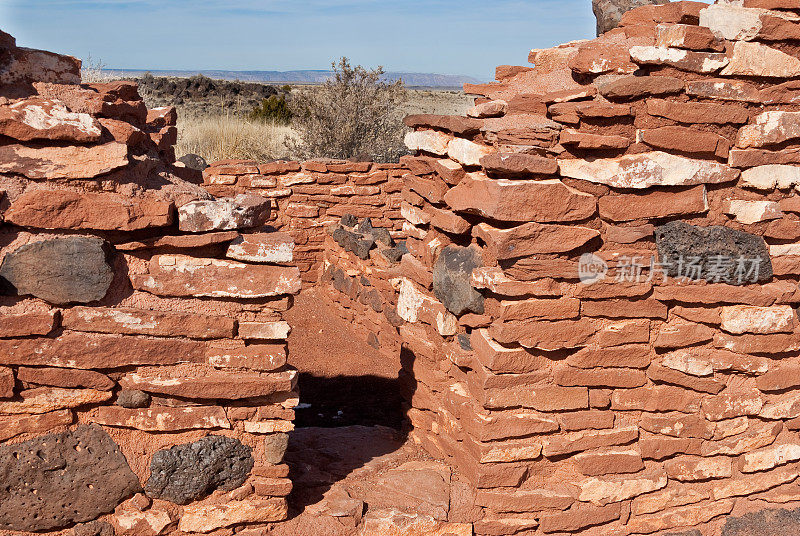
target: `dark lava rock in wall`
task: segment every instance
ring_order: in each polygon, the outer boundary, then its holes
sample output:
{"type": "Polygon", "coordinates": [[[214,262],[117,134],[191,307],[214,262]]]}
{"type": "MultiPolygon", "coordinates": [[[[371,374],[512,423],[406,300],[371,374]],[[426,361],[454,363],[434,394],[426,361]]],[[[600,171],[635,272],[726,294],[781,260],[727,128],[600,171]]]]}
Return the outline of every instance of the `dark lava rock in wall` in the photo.
{"type": "Polygon", "coordinates": [[[230,491],[242,485],[247,479],[254,464],[251,449],[236,439],[220,436],[208,436],[193,443],[181,445],[156,452],[151,461],[151,475],[145,486],[145,492],[151,498],[167,500],[179,504],[186,504],[198,499],[216,490],[230,491]]]}
{"type": "Polygon", "coordinates": [[[457,316],[470,312],[483,315],[484,309],[484,297],[471,285],[471,274],[474,269],[481,266],[481,257],[474,249],[450,245],[443,249],[434,265],[433,276],[433,288],[436,298],[452,313],[457,316]]]}
{"type": "Polygon", "coordinates": [[[657,228],[655,234],[661,268],[670,277],[698,280],[703,279],[712,282],[740,285],[770,280],[774,276],[768,248],[763,238],[759,236],[721,226],[702,227],[690,225],[680,221],[675,221],[657,228]]]}
{"type": "Polygon", "coordinates": [[[630,10],[644,5],[667,4],[671,0],[593,0],[592,5],[593,11],[597,20],[597,34],[598,36],[615,28],[618,27],[623,14],[630,10]]]}
{"type": "Polygon", "coordinates": [[[109,262],[111,248],[103,239],[91,237],[62,237],[28,244],[6,255],[0,267],[0,280],[4,288],[4,293],[15,293],[21,295],[33,295],[53,304],[86,303],[102,299],[106,294],[112,282],[114,274],[109,262]]]}
{"type": "Polygon", "coordinates": [[[203,171],[209,167],[208,164],[204,158],[200,156],[195,154],[189,153],[177,159],[177,161],[182,162],[187,168],[192,169],[198,171],[203,171]]]}
{"type": "Polygon", "coordinates": [[[113,527],[110,523],[103,521],[94,521],[87,523],[78,525],[73,528],[73,536],[115,536],[115,532],[113,527]]]}
{"type": "Polygon", "coordinates": [[[21,443],[0,447],[0,529],[18,531],[45,531],[61,529],[73,524],[91,521],[114,510],[119,504],[141,490],[140,483],[128,464],[126,459],[109,435],[98,426],[82,425],[74,431],[48,435],[21,443]]]}
{"type": "Polygon", "coordinates": [[[355,232],[349,231],[342,227],[337,227],[332,234],[332,238],[345,250],[353,253],[363,260],[368,259],[370,250],[375,246],[375,240],[370,236],[366,236],[355,232]]]}

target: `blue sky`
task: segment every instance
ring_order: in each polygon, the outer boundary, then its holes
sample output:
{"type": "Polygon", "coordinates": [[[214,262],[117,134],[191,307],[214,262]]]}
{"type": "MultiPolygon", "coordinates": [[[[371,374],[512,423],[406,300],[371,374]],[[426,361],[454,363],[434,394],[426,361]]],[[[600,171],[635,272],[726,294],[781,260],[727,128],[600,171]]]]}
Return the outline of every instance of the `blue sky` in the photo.
{"type": "Polygon", "coordinates": [[[570,40],[594,37],[594,21],[589,0],[163,0],[0,0],[0,28],[16,37],[20,45],[102,60],[107,67],[153,69],[293,70],[298,69],[326,69],[334,59],[346,54],[354,63],[369,66],[383,65],[387,70],[471,75],[489,81],[497,64],[526,64],[528,49],[549,47],[570,40]]]}

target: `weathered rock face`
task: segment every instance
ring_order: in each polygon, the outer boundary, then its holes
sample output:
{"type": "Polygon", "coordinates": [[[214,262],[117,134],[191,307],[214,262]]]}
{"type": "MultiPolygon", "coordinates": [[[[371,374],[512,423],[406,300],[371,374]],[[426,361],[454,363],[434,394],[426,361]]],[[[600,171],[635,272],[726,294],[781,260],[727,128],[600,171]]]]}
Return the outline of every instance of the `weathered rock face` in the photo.
{"type": "Polygon", "coordinates": [[[197,201],[185,204],[179,208],[179,230],[186,232],[203,232],[221,230],[243,229],[256,227],[263,224],[269,215],[270,209],[270,200],[256,195],[242,194],[232,198],[209,201],[197,201]]]}
{"type": "Polygon", "coordinates": [[[594,197],[572,189],[557,180],[531,181],[518,181],[503,179],[491,179],[480,173],[471,173],[461,180],[457,186],[447,192],[444,199],[453,210],[476,214],[501,221],[529,221],[546,222],[575,221],[587,218],[595,212],[596,204],[594,197]],[[537,203],[541,199],[553,199],[552,203],[537,203]]]}
{"type": "Polygon", "coordinates": [[[19,175],[35,180],[60,179],[72,180],[89,179],[112,172],[128,165],[128,147],[121,143],[111,142],[106,144],[90,146],[40,147],[28,144],[7,145],[0,147],[0,172],[19,175]]]}
{"type": "Polygon", "coordinates": [[[5,215],[5,220],[20,226],[47,229],[84,229],[129,231],[171,225],[173,218],[173,210],[172,203],[154,198],[134,199],[112,193],[81,193],[63,190],[33,190],[23,194],[16,199],[5,215]]]}
{"type": "Polygon", "coordinates": [[[81,80],[80,70],[81,62],[75,58],[44,51],[25,48],[15,46],[14,38],[4,33],[10,39],[6,39],[6,46],[3,55],[0,59],[0,85],[10,86],[38,82],[45,82],[57,84],[79,84],[81,80]]]}
{"type": "Polygon", "coordinates": [[[124,408],[131,409],[145,408],[145,407],[149,406],[151,399],[150,395],[142,391],[136,390],[126,390],[122,389],[119,393],[116,400],[116,404],[124,408]]]}
{"type": "Polygon", "coordinates": [[[623,156],[618,158],[584,160],[576,159],[559,161],[559,171],[564,176],[614,187],[640,189],[656,186],[678,186],[704,184],[715,184],[735,181],[739,176],[739,171],[723,164],[709,161],[692,159],[663,152],[654,152],[623,156]]]}
{"type": "Polygon", "coordinates": [[[460,315],[470,312],[482,314],[484,310],[483,296],[471,286],[471,275],[473,270],[481,265],[480,256],[475,250],[456,246],[448,246],[440,254],[435,264],[433,272],[433,287],[436,298],[453,314],[460,315]]]}
{"type": "Polygon", "coordinates": [[[87,522],[112,511],[120,503],[140,490],[140,483],[129,467],[127,461],[111,438],[98,426],[80,426],[73,432],[49,435],[17,444],[0,447],[0,472],[3,476],[3,485],[0,491],[0,528],[18,531],[44,531],[64,528],[74,523],[87,522]]]}
{"type": "Polygon", "coordinates": [[[0,276],[2,283],[20,295],[32,295],[54,304],[86,303],[102,299],[106,294],[113,279],[113,271],[108,261],[109,253],[109,245],[103,240],[98,238],[80,237],[63,237],[29,244],[6,255],[0,268],[0,276]]]}
{"type": "Polygon", "coordinates": [[[244,483],[253,467],[254,461],[250,448],[235,439],[221,436],[209,436],[193,443],[178,446],[156,452],[151,461],[151,475],[145,486],[145,493],[152,498],[163,499],[179,504],[187,504],[216,490],[231,491],[244,483]]]}
{"type": "Polygon", "coordinates": [[[657,5],[669,3],[670,0],[592,0],[592,5],[593,11],[597,20],[597,34],[598,36],[615,28],[619,25],[623,14],[637,7],[645,5],[657,5]]]}
{"type": "Polygon", "coordinates": [[[691,279],[704,279],[708,281],[742,285],[747,283],[765,281],[771,279],[773,274],[771,261],[766,243],[762,237],[720,226],[700,227],[676,221],[657,228],[655,232],[660,261],[664,267],[667,274],[672,277],[687,277],[691,279]]]}
{"type": "Polygon", "coordinates": [[[183,296],[245,298],[260,298],[288,294],[296,294],[300,289],[301,283],[298,268],[269,265],[255,265],[217,259],[198,258],[180,255],[159,255],[150,260],[150,275],[134,275],[131,279],[134,287],[161,296],[183,296]]]}
{"type": "Polygon", "coordinates": [[[286,500],[282,498],[258,499],[249,499],[234,501],[220,505],[192,505],[184,509],[184,514],[179,523],[178,529],[185,533],[209,533],[221,528],[244,523],[267,523],[285,520],[288,514],[286,500]]]}
{"type": "Polygon", "coordinates": [[[290,263],[293,259],[294,241],[290,235],[283,233],[257,233],[244,235],[233,241],[228,248],[226,256],[236,260],[260,263],[290,263]]]}
{"type": "Polygon", "coordinates": [[[64,104],[54,100],[33,97],[13,104],[6,107],[0,107],[0,134],[22,141],[28,141],[38,139],[63,140],[78,142],[94,142],[99,140],[101,136],[101,130],[100,123],[89,115],[84,113],[77,113],[69,111],[64,104]]]}

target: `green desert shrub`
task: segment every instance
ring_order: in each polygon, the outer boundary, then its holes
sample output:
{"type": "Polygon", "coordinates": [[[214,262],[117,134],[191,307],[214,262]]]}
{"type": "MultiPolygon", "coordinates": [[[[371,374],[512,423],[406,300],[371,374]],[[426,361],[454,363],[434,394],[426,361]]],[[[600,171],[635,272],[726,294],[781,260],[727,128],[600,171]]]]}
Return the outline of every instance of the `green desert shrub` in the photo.
{"type": "Polygon", "coordinates": [[[263,99],[260,105],[254,108],[254,110],[250,113],[249,118],[254,121],[258,120],[282,125],[286,125],[290,123],[292,119],[292,112],[286,100],[285,95],[273,96],[263,99]]]}

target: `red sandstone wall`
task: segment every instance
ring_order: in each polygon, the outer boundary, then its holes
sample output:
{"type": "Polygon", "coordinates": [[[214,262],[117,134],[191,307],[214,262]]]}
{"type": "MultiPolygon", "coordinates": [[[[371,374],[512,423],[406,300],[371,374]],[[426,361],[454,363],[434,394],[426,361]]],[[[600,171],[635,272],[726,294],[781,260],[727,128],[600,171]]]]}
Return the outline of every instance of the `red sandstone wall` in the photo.
{"type": "Polygon", "coordinates": [[[622,27],[599,38],[531,52],[532,68],[499,67],[497,83],[467,87],[481,98],[469,117],[414,117],[407,142],[430,171],[407,177],[402,210],[411,223],[407,249],[428,271],[427,278],[405,272],[397,310],[410,322],[399,329],[404,342],[417,357],[407,372],[413,381],[412,436],[437,457],[447,458],[473,479],[485,518],[474,525],[476,534],[647,534],[699,528],[703,534],[716,534],[724,515],[777,506],[797,507],[800,445],[797,405],[799,249],[797,87],[800,60],[789,40],[799,26],[792,13],[747,7],[799,8],[793,4],[765,1],[738,7],[685,2],[639,8],[625,15],[622,27]],[[671,248],[697,254],[743,253],[763,260],[760,282],[685,281],[650,270],[651,262],[665,262],[671,248]],[[469,246],[484,265],[471,273],[471,285],[482,292],[484,309],[441,322],[447,293],[438,293],[430,275],[448,245],[469,246]],[[580,258],[586,254],[608,269],[605,279],[590,285],[579,281],[580,258]],[[688,236],[665,225],[671,221],[695,226],[688,236]],[[640,279],[629,269],[634,258],[644,268],[640,279]],[[459,335],[470,340],[459,351],[459,335]]]}
{"type": "Polygon", "coordinates": [[[402,165],[336,161],[276,162],[262,164],[245,161],[224,161],[213,163],[204,173],[204,185],[213,195],[233,195],[237,193],[252,192],[272,199],[275,217],[270,224],[292,236],[296,243],[295,262],[303,274],[304,281],[316,282],[322,255],[326,227],[336,222],[346,213],[361,218],[370,218],[375,226],[389,229],[397,236],[402,236],[402,220],[399,210],[399,192],[402,187],[401,177],[408,172],[402,165]]]}
{"type": "Polygon", "coordinates": [[[414,116],[406,123],[417,130],[406,139],[419,158],[406,160],[401,209],[409,253],[395,266],[376,253],[363,260],[328,238],[321,280],[365,336],[394,352],[398,336],[414,356],[404,370],[414,439],[438,457],[449,460],[473,480],[484,519],[475,523],[475,534],[647,534],[699,528],[704,534],[716,534],[725,516],[767,507],[797,507],[800,448],[796,394],[798,328],[800,211],[797,204],[797,83],[800,61],[788,41],[798,25],[786,11],[758,11],[753,8],[793,8],[787,4],[767,1],[741,8],[688,2],[638,9],[625,16],[623,27],[595,40],[530,53],[535,67],[500,67],[497,83],[467,88],[481,97],[469,117],[414,116]],[[687,281],[660,273],[668,251],[674,247],[707,253],[737,252],[764,260],[761,281],[741,285],[715,281],[712,264],[705,265],[710,281],[687,281]],[[469,247],[484,265],[469,274],[469,288],[481,290],[483,310],[450,312],[445,305],[453,295],[436,284],[435,267],[448,246],[469,247]],[[581,256],[609,269],[604,280],[588,285],[580,281],[581,256]],[[663,225],[677,221],[701,228],[688,237],[663,225]],[[370,308],[377,289],[381,312],[370,308]]]}
{"type": "Polygon", "coordinates": [[[218,200],[185,178],[199,182],[187,169],[174,166],[175,109],[147,110],[133,83],[79,84],[79,62],[73,58],[15,47],[14,39],[0,31],[0,184],[4,222],[0,228],[0,441],[3,487],[0,493],[0,533],[48,532],[97,519],[102,523],[76,527],[77,533],[108,534],[110,522],[117,534],[149,535],[194,532],[228,535],[243,527],[263,527],[287,517],[288,469],[282,462],[297,400],[295,371],[286,368],[286,338],[290,326],[281,319],[301,285],[299,270],[291,264],[293,241],[285,234],[262,231],[271,211],[269,199],[254,195],[218,200]],[[241,443],[223,443],[187,458],[187,465],[174,467],[153,461],[158,451],[207,437],[230,437],[241,443]],[[193,494],[186,503],[155,493],[138,494],[151,476],[151,466],[165,472],[166,480],[193,494]],[[47,436],[75,429],[77,424],[99,425],[101,430],[78,428],[77,435],[47,436]],[[125,456],[120,464],[116,448],[125,456]]]}
{"type": "MultiPolygon", "coordinates": [[[[799,120],[796,99],[800,61],[792,44],[797,27],[791,3],[763,0],[736,7],[685,2],[639,8],[625,15],[622,27],[598,39],[530,53],[535,67],[500,67],[497,83],[467,88],[481,97],[469,117],[414,116],[406,143],[418,155],[399,166],[335,163],[217,163],[204,174],[207,189],[215,195],[258,193],[279,209],[272,223],[294,235],[305,280],[321,279],[364,337],[392,356],[402,343],[413,356],[403,369],[414,438],[433,455],[450,461],[471,480],[483,517],[474,526],[476,534],[649,534],[695,528],[714,535],[724,516],[772,506],[797,507],[800,451],[797,398],[800,210],[797,205],[799,120]],[[671,250],[740,254],[761,258],[772,269],[757,283],[738,285],[709,281],[681,281],[649,270],[671,250]],[[333,239],[337,219],[349,212],[406,239],[409,252],[393,264],[379,245],[360,258],[333,239]],[[607,264],[606,279],[589,285],[580,281],[581,256],[589,254],[594,266],[607,264]],[[644,277],[627,282],[632,258],[644,277]],[[672,221],[694,226],[689,233],[665,225],[672,221]]],[[[142,308],[205,310],[212,300],[161,300],[143,270],[154,248],[183,248],[186,235],[144,244],[145,254],[122,253],[140,287],[109,305],[134,303],[142,308]]],[[[27,161],[32,152],[3,144],[14,166],[2,168],[11,202],[53,171],[27,161]]],[[[212,314],[240,319],[238,334],[225,340],[240,345],[242,321],[278,319],[281,306],[215,298],[212,314]]],[[[131,232],[131,226],[165,227],[163,206],[140,203],[113,230],[89,230],[121,248],[117,232],[131,232]]],[[[128,181],[113,181],[105,164],[95,167],[97,191],[141,194],[145,172],[128,181]]],[[[197,258],[212,259],[214,281],[227,249],[191,240],[197,258]]],[[[174,265],[179,273],[195,273],[199,265],[170,257],[146,267],[158,274],[174,265]]],[[[141,107],[101,88],[104,113],[141,107]]],[[[175,205],[203,194],[176,180],[175,205]]],[[[252,419],[272,410],[230,410],[227,418],[252,419]]],[[[15,398],[30,390],[13,363],[15,398]]],[[[83,421],[94,415],[84,398],[76,412],[83,421]]],[[[347,225],[342,244],[366,236],[347,225]]],[[[98,217],[83,207],[71,221],[85,222],[98,217]]],[[[140,436],[119,440],[128,455],[140,436]]],[[[150,159],[133,157],[120,168],[130,169],[150,159]]],[[[169,163],[169,143],[156,150],[169,163]]],[[[48,206],[48,195],[28,205],[48,206]]]]}

